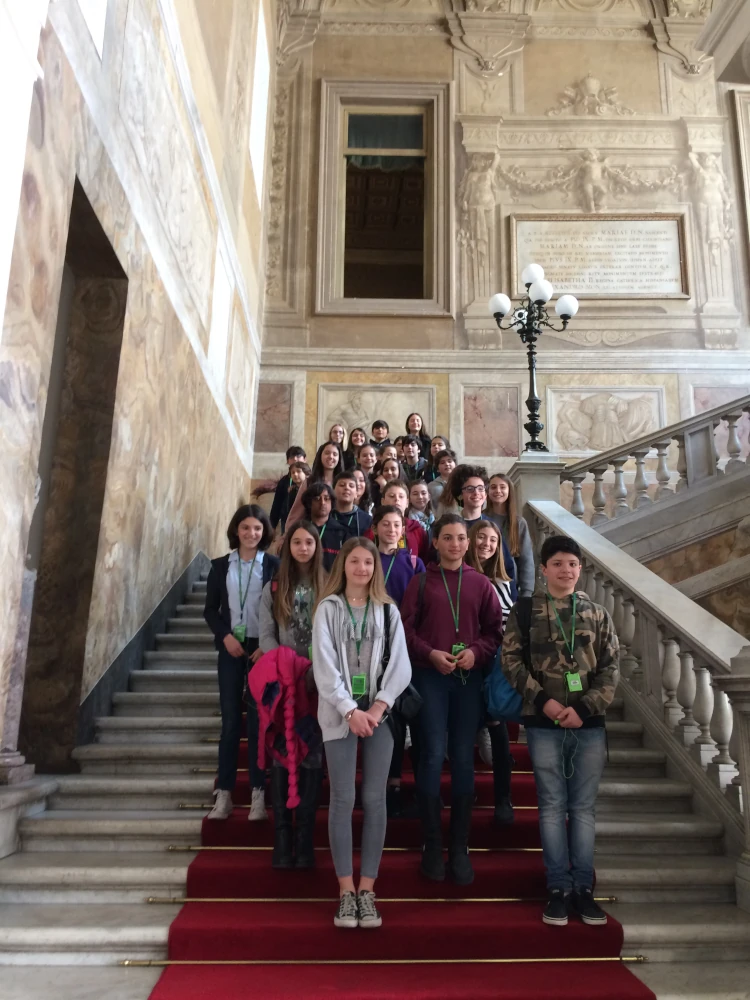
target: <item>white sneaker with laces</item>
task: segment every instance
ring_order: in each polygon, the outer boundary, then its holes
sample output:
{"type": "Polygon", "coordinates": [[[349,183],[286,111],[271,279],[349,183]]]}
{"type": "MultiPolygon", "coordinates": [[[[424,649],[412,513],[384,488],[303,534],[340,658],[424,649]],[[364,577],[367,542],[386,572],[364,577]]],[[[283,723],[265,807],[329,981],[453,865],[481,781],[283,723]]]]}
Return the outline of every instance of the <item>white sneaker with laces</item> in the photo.
{"type": "Polygon", "coordinates": [[[265,793],[264,789],[258,788],[252,788],[251,805],[248,817],[248,821],[260,821],[269,819],[265,803],[265,793]]]}
{"type": "Polygon", "coordinates": [[[375,895],[373,891],[360,890],[357,897],[358,925],[362,928],[379,928],[382,924],[382,918],[380,913],[375,906],[375,895]]]}
{"type": "Polygon", "coordinates": [[[206,818],[214,820],[226,820],[233,813],[233,804],[231,792],[228,790],[219,789],[214,793],[216,800],[213,808],[206,818]]]}
{"type": "Polygon", "coordinates": [[[487,727],[483,727],[477,734],[477,746],[480,757],[486,766],[492,767],[492,751],[489,731],[487,727]]]}
{"type": "Polygon", "coordinates": [[[359,923],[357,898],[353,892],[349,891],[342,894],[339,901],[339,905],[334,920],[334,925],[337,927],[351,929],[357,928],[359,923]]]}

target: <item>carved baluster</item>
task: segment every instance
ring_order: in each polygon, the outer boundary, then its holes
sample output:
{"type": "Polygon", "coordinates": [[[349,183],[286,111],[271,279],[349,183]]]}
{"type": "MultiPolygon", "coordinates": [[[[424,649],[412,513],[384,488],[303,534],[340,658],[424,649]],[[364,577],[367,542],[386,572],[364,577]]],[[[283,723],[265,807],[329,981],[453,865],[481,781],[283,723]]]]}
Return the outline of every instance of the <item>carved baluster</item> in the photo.
{"type": "Polygon", "coordinates": [[[720,467],[720,457],[716,440],[716,431],[721,421],[719,418],[712,421],[712,433],[711,437],[713,445],[714,459],[717,476],[721,476],[725,474],[720,467]]]}
{"type": "Polygon", "coordinates": [[[627,501],[628,494],[623,468],[627,461],[627,456],[613,460],[612,464],[614,467],[614,486],[612,492],[612,496],[615,502],[613,516],[617,517],[629,511],[629,507],[627,501]]]}
{"type": "Polygon", "coordinates": [[[631,679],[634,669],[638,666],[634,656],[632,648],[635,634],[635,617],[633,601],[629,598],[625,598],[622,603],[622,612],[621,623],[618,633],[622,650],[620,661],[621,674],[627,679],[631,679]]]}
{"type": "Polygon", "coordinates": [[[615,587],[613,594],[613,607],[612,616],[615,629],[622,645],[623,606],[623,594],[621,589],[615,587]]]}
{"type": "Polygon", "coordinates": [[[740,740],[740,727],[738,723],[737,713],[733,709],[732,718],[732,731],[728,745],[729,755],[737,770],[729,785],[725,788],[725,794],[732,804],[739,812],[743,812],[742,779],[740,768],[741,755],[740,740]]]}
{"type": "Polygon", "coordinates": [[[677,471],[679,475],[679,479],[675,489],[677,493],[688,487],[687,470],[687,464],[684,433],[675,436],[678,446],[678,450],[677,471]]]}
{"type": "Polygon", "coordinates": [[[649,446],[644,448],[640,448],[632,453],[636,463],[636,473],[634,483],[635,495],[633,503],[633,510],[652,502],[648,494],[649,485],[645,470],[645,459],[652,448],[649,446]]]}
{"type": "Polygon", "coordinates": [[[711,684],[711,676],[707,667],[700,665],[695,665],[694,670],[696,686],[696,692],[693,707],[693,713],[699,732],[691,746],[690,751],[700,765],[705,768],[714,755],[715,745],[711,735],[711,723],[714,707],[714,693],[711,684]]]}
{"type": "Polygon", "coordinates": [[[593,526],[608,520],[607,514],[605,513],[606,505],[606,497],[603,485],[603,478],[608,466],[598,466],[592,469],[594,477],[594,488],[592,498],[592,505],[594,509],[590,519],[590,525],[593,526]]]}
{"type": "Polygon", "coordinates": [[[746,469],[746,464],[741,458],[742,449],[737,428],[737,423],[741,418],[742,412],[735,412],[726,415],[724,419],[727,421],[728,429],[727,451],[729,456],[729,460],[725,468],[725,473],[729,474],[746,469]]]}
{"type": "Polygon", "coordinates": [[[595,569],[594,565],[589,563],[585,568],[584,579],[582,588],[592,600],[594,599],[592,595],[596,593],[595,569]]]}
{"type": "Polygon", "coordinates": [[[667,461],[668,451],[671,443],[671,439],[655,443],[658,459],[656,473],[656,478],[658,485],[655,495],[655,500],[659,500],[674,494],[669,486],[671,475],[668,468],[667,461]]]}
{"type": "Polygon", "coordinates": [[[585,506],[582,495],[582,484],[586,477],[586,473],[578,473],[570,477],[573,493],[573,497],[570,510],[575,516],[582,519],[585,512],[585,506]]]}
{"type": "Polygon", "coordinates": [[[634,689],[639,692],[641,691],[643,682],[643,652],[644,646],[642,637],[645,620],[638,609],[634,607],[634,625],[633,640],[631,646],[631,653],[634,665],[630,677],[630,682],[634,689]]]}
{"type": "Polygon", "coordinates": [[[682,716],[676,729],[675,733],[679,740],[688,748],[693,743],[699,732],[693,714],[693,710],[696,694],[696,677],[692,652],[688,650],[680,650],[679,656],[680,662],[680,677],[676,694],[677,700],[682,709],[682,716]]]}
{"type": "Polygon", "coordinates": [[[613,591],[614,585],[611,580],[605,579],[602,585],[603,594],[603,598],[601,602],[602,606],[608,611],[611,616],[614,612],[614,598],[613,591]]]}
{"type": "Polygon", "coordinates": [[[670,729],[674,730],[679,721],[681,713],[680,704],[677,699],[676,694],[681,677],[681,668],[678,642],[672,638],[666,638],[661,640],[664,648],[664,656],[661,675],[664,694],[664,702],[663,709],[665,722],[670,729]]]}
{"type": "Polygon", "coordinates": [[[730,784],[737,771],[729,752],[729,747],[732,735],[733,719],[731,704],[727,695],[723,690],[714,687],[714,707],[711,720],[710,733],[716,745],[718,752],[707,766],[707,773],[723,791],[730,784]]]}
{"type": "Polygon", "coordinates": [[[603,605],[605,597],[604,584],[604,576],[601,570],[595,570],[595,586],[594,590],[595,594],[593,598],[594,602],[600,605],[603,605]]]}

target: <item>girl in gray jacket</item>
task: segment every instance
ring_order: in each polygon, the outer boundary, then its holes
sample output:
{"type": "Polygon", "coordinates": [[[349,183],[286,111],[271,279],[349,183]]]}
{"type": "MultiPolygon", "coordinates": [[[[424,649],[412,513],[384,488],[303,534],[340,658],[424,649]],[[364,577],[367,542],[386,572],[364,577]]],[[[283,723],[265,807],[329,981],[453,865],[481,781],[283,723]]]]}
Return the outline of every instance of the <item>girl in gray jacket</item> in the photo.
{"type": "Polygon", "coordinates": [[[385,716],[411,680],[411,668],[399,611],[386,593],[379,554],[373,543],[364,537],[349,538],[338,554],[313,620],[313,670],[319,698],[318,709],[330,784],[329,839],[339,885],[340,903],[333,923],[338,927],[379,927],[383,921],[375,905],[374,884],[378,871],[386,833],[386,787],[393,749],[393,734],[385,716]],[[354,806],[358,743],[361,739],[363,821],[359,891],[354,891],[352,851],[352,814],[354,806]],[[386,626],[389,634],[390,659],[383,664],[386,626]]]}

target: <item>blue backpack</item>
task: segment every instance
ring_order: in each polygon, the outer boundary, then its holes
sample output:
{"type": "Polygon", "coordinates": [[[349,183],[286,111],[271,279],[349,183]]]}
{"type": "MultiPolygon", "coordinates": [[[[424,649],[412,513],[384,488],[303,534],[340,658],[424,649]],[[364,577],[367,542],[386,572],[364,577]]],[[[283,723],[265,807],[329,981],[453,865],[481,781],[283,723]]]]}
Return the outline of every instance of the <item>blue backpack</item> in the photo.
{"type": "MultiPolygon", "coordinates": [[[[522,714],[523,698],[511,685],[502,671],[502,647],[499,646],[491,668],[484,681],[484,691],[488,714],[494,719],[505,722],[522,723],[522,714]]],[[[522,655],[527,667],[531,670],[530,644],[531,598],[520,598],[515,606],[516,615],[522,640],[522,655]]]]}

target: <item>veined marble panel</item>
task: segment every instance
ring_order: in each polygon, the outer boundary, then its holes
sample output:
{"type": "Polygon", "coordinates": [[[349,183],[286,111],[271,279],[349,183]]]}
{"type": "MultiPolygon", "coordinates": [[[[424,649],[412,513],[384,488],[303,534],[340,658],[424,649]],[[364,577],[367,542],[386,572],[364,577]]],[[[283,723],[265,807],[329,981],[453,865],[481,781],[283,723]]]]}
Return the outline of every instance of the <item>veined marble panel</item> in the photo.
{"type": "MultiPolygon", "coordinates": [[[[745,395],[750,395],[750,379],[745,386],[693,386],[693,394],[694,410],[696,414],[712,409],[745,395]]],[[[742,457],[747,458],[750,453],[750,414],[743,412],[736,425],[742,451],[742,457]]],[[[728,427],[723,421],[716,429],[714,435],[719,455],[727,455],[728,427]]]]}
{"type": "Polygon", "coordinates": [[[517,386],[463,386],[463,422],[465,455],[498,458],[518,457],[519,453],[519,391],[517,386]]]}
{"type": "MultiPolygon", "coordinates": [[[[128,294],[102,517],[98,539],[81,696],[86,695],[200,549],[210,553],[224,550],[226,525],[238,496],[246,495],[249,478],[205,376],[193,343],[178,319],[157,266],[122,185],[138,190],[142,174],[134,160],[120,159],[124,178],[116,171],[56,34],[49,26],[42,34],[40,57],[45,76],[35,86],[23,185],[0,352],[0,473],[2,513],[0,520],[0,745],[14,746],[27,641],[19,624],[29,612],[33,586],[22,591],[29,525],[35,502],[36,475],[74,179],[76,174],[127,276],[128,294]]],[[[190,204],[176,201],[171,208],[190,213],[190,204]]]]}
{"type": "Polygon", "coordinates": [[[258,398],[256,415],[255,450],[262,452],[284,452],[293,443],[290,439],[293,384],[289,383],[266,382],[260,381],[258,389],[258,398]]]}
{"type": "Polygon", "coordinates": [[[147,13],[140,0],[132,0],[126,25],[120,104],[121,113],[142,170],[150,180],[162,221],[190,292],[203,323],[207,327],[211,296],[212,227],[199,182],[192,164],[192,153],[185,140],[147,13]]]}

